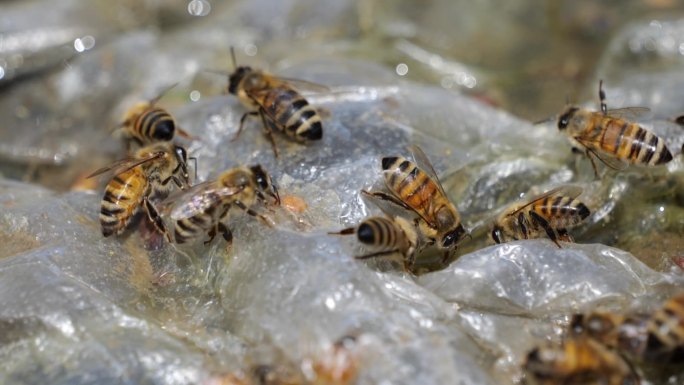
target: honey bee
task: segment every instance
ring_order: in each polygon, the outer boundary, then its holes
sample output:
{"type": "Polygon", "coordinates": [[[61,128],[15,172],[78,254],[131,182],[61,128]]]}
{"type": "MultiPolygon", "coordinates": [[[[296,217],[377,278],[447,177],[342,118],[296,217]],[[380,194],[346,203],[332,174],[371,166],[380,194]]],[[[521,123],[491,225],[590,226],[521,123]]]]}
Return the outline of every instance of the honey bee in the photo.
{"type": "Polygon", "coordinates": [[[372,253],[354,257],[357,259],[368,259],[372,258],[400,254],[403,258],[404,268],[408,271],[413,266],[416,249],[419,239],[419,235],[414,224],[407,220],[401,217],[387,218],[374,216],[366,219],[356,227],[347,228],[333,234],[348,235],[356,233],[359,242],[372,247],[378,251],[372,253]]]}
{"type": "Polygon", "coordinates": [[[609,349],[591,338],[572,338],[566,340],[560,345],[549,345],[536,348],[529,352],[523,367],[527,384],[544,385],[637,385],[641,383],[638,375],[626,360],[614,351],[609,349]]]}
{"type": "MultiPolygon", "coordinates": [[[[354,351],[354,347],[357,343],[357,337],[348,335],[337,340],[330,350],[324,352],[311,362],[311,368],[314,375],[310,385],[346,385],[354,383],[358,374],[358,361],[354,351]]],[[[302,366],[308,363],[305,361],[302,366]]]]}
{"type": "Polygon", "coordinates": [[[494,222],[490,238],[497,244],[514,240],[537,238],[545,234],[560,248],[560,241],[574,242],[571,236],[566,229],[575,226],[589,216],[590,211],[583,203],[576,199],[582,192],[581,188],[574,186],[562,186],[535,197],[523,204],[514,204],[503,212],[494,222]]]}
{"type": "Polygon", "coordinates": [[[395,204],[417,215],[416,225],[419,233],[425,236],[429,244],[437,243],[437,247],[444,252],[443,263],[447,260],[455,250],[458,244],[467,234],[461,223],[460,217],[457,209],[449,200],[428,158],[418,146],[411,146],[411,150],[417,163],[412,162],[402,156],[385,157],[381,160],[385,185],[391,193],[361,191],[364,193],[395,204]]]}
{"type": "Polygon", "coordinates": [[[235,70],[229,77],[228,92],[237,96],[241,103],[251,111],[244,114],[241,118],[238,130],[233,140],[237,139],[242,130],[246,117],[257,116],[261,119],[263,126],[263,132],[270,142],[276,158],[278,153],[272,134],[273,131],[277,131],[294,140],[300,142],[314,141],[322,138],[323,129],[320,115],[296,89],[292,86],[297,83],[310,87],[325,88],[322,86],[296,79],[287,79],[276,77],[263,71],[246,66],[237,66],[234,51],[231,46],[231,54],[235,70]]]}
{"type": "MultiPolygon", "coordinates": [[[[260,165],[248,167],[237,167],[229,170],[220,175],[216,180],[208,181],[194,186],[190,189],[181,193],[179,197],[169,197],[167,206],[161,211],[167,213],[174,226],[173,241],[179,245],[197,239],[201,235],[206,233],[210,237],[204,244],[210,243],[219,232],[230,246],[232,239],[232,234],[226,223],[230,208],[236,207],[268,224],[268,220],[262,215],[251,209],[257,202],[266,202],[266,194],[274,199],[276,205],[281,204],[277,189],[270,177],[260,165]]],[[[169,237],[163,224],[159,224],[160,231],[169,237]]]]}
{"type": "Polygon", "coordinates": [[[655,166],[667,163],[673,159],[672,154],[667,147],[663,139],[638,124],[629,121],[624,117],[648,111],[648,108],[636,107],[608,110],[605,101],[605,94],[602,88],[602,80],[599,84],[599,95],[601,112],[595,112],[575,106],[568,106],[559,116],[557,122],[558,129],[566,133],[574,147],[578,149],[583,149],[591,161],[596,177],[598,173],[594,157],[612,169],[623,169],[628,164],[655,166]]]}
{"type": "Polygon", "coordinates": [[[129,109],[125,113],[119,128],[119,132],[125,141],[130,150],[132,142],[140,146],[148,145],[157,142],[171,141],[176,133],[183,137],[190,138],[190,135],[180,128],[171,114],[164,109],[156,106],[156,104],[163,95],[177,85],[175,84],[160,93],[157,97],[149,101],[139,102],[129,109]]]}
{"type": "Polygon", "coordinates": [[[676,365],[684,363],[684,293],[671,298],[652,314],[634,314],[626,315],[603,312],[595,312],[585,315],[574,315],[570,324],[570,333],[577,335],[586,335],[611,348],[617,349],[633,359],[639,361],[663,365],[676,365]]]}
{"type": "Polygon", "coordinates": [[[134,157],[121,160],[94,172],[88,178],[112,171],[113,177],[106,186],[99,216],[103,235],[107,237],[113,234],[119,235],[125,230],[129,222],[142,206],[145,210],[149,219],[157,225],[161,220],[157,211],[150,201],[153,196],[167,194],[173,186],[169,182],[173,181],[175,185],[182,189],[188,189],[190,184],[187,168],[187,152],[183,147],[167,142],[161,142],[145,147],[137,151],[134,157]]]}

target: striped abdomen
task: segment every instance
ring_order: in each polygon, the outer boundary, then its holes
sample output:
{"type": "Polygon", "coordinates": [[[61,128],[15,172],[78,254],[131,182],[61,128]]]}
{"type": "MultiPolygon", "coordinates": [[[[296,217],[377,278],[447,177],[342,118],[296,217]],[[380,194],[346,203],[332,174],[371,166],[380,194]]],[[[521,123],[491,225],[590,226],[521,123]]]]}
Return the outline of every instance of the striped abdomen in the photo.
{"type": "Polygon", "coordinates": [[[552,228],[565,229],[576,225],[589,216],[590,212],[587,206],[577,199],[559,195],[551,195],[532,205],[531,210],[535,212],[545,219],[552,228]]]}
{"type": "Polygon", "coordinates": [[[648,336],[644,354],[645,361],[656,362],[671,364],[678,364],[684,362],[684,295],[680,295],[666,301],[661,309],[658,309],[647,323],[648,336]]]}
{"type": "Polygon", "coordinates": [[[267,118],[270,118],[268,123],[274,128],[282,132],[286,135],[298,141],[319,140],[322,138],[322,125],[320,116],[316,110],[310,105],[306,99],[293,89],[283,86],[270,89],[265,95],[261,104],[266,113],[267,118]]]}
{"type": "Polygon", "coordinates": [[[214,196],[216,197],[206,199],[214,200],[216,202],[205,210],[197,213],[189,217],[176,220],[174,224],[174,239],[176,243],[181,244],[194,240],[214,229],[220,219],[217,211],[223,206],[218,195],[214,196]]]}
{"type": "Polygon", "coordinates": [[[140,208],[143,199],[146,194],[149,187],[144,173],[142,167],[138,166],[113,177],[106,187],[104,196],[101,203],[101,211],[99,216],[102,229],[102,233],[105,237],[115,234],[119,234],[123,232],[130,221],[140,208]]]}
{"type": "Polygon", "coordinates": [[[139,141],[144,144],[162,141],[169,141],[173,139],[175,131],[175,122],[173,118],[168,112],[163,109],[155,107],[152,107],[145,110],[136,117],[131,126],[131,135],[139,141]]]}
{"type": "Polygon", "coordinates": [[[443,195],[436,184],[425,172],[421,170],[413,163],[402,157],[384,157],[382,161],[386,186],[392,191],[394,195],[418,213],[429,220],[433,220],[436,213],[449,203],[443,195]]]}
{"type": "Polygon", "coordinates": [[[372,217],[363,221],[359,226],[357,230],[357,237],[359,241],[367,245],[373,246],[379,249],[384,250],[401,249],[406,242],[405,241],[403,233],[397,228],[391,220],[381,217],[372,217]]]}
{"type": "Polygon", "coordinates": [[[671,153],[661,138],[637,124],[621,119],[609,117],[602,117],[600,124],[603,129],[601,135],[596,143],[601,151],[608,153],[621,160],[634,164],[648,165],[651,166],[663,164],[669,162],[673,158],[671,153]]]}

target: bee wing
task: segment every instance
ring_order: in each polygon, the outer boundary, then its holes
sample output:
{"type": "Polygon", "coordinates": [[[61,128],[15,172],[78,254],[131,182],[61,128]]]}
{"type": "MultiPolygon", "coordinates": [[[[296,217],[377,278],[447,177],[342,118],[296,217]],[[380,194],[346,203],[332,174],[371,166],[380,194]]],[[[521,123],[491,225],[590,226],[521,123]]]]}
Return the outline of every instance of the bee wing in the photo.
{"type": "Polygon", "coordinates": [[[419,146],[414,144],[414,145],[409,146],[409,149],[412,154],[415,161],[419,168],[426,172],[431,179],[435,182],[438,187],[440,191],[445,197],[447,196],[432,164],[427,156],[419,146]]]}
{"type": "Polygon", "coordinates": [[[224,198],[234,195],[242,191],[243,187],[226,187],[218,186],[215,180],[211,180],[198,184],[187,190],[177,192],[166,199],[161,210],[165,212],[170,212],[171,219],[175,220],[192,217],[194,215],[205,210],[224,198]]]}
{"type": "Polygon", "coordinates": [[[573,199],[579,196],[583,191],[582,187],[571,185],[564,185],[552,189],[542,194],[538,195],[534,197],[523,205],[510,212],[505,215],[512,216],[524,209],[548,197],[555,196],[561,196],[568,197],[573,199]]]}
{"type": "Polygon", "coordinates": [[[330,92],[330,87],[317,83],[301,79],[293,78],[286,77],[274,76],[274,78],[283,83],[289,84],[291,86],[301,90],[305,90],[322,93],[323,92],[330,92]]]}
{"type": "Polygon", "coordinates": [[[87,175],[86,179],[94,177],[100,175],[109,171],[111,171],[114,176],[118,175],[140,165],[163,156],[164,152],[159,151],[150,155],[142,158],[126,158],[116,161],[113,163],[97,170],[88,176],[87,175]]]}
{"type": "Polygon", "coordinates": [[[646,107],[623,107],[625,108],[608,109],[606,113],[609,116],[616,118],[622,118],[632,120],[637,118],[651,111],[646,107]]]}
{"type": "Polygon", "coordinates": [[[581,137],[574,137],[574,139],[584,146],[590,154],[594,156],[608,167],[609,167],[615,170],[621,170],[625,169],[628,165],[625,161],[607,156],[605,157],[600,155],[599,151],[595,149],[601,147],[593,142],[595,141],[587,140],[581,137]]]}

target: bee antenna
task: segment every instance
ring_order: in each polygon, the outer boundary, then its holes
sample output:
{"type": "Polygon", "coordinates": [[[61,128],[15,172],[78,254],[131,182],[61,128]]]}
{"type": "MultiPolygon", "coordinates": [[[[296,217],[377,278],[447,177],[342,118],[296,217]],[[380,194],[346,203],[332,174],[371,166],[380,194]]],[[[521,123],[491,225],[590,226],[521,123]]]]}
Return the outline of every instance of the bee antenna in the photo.
{"type": "Polygon", "coordinates": [[[533,125],[538,125],[553,121],[556,118],[552,116],[552,117],[547,118],[537,121],[533,122],[533,125]]]}
{"type": "Polygon", "coordinates": [[[237,64],[235,52],[233,45],[232,47],[231,45],[230,49],[232,61],[234,68],[235,71],[237,68],[237,64]]]}
{"type": "Polygon", "coordinates": [[[176,87],[180,82],[176,82],[169,86],[168,86],[161,91],[157,96],[149,101],[150,105],[155,105],[164,95],[172,89],[176,87]]]}

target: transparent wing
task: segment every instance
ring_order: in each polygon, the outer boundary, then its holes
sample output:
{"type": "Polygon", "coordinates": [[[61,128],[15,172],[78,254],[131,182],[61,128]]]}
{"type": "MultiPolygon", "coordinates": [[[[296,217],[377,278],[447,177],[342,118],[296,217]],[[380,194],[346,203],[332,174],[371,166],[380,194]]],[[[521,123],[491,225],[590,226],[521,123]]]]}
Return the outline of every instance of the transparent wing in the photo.
{"type": "Polygon", "coordinates": [[[625,108],[611,109],[607,109],[607,115],[611,117],[618,118],[633,120],[638,118],[641,116],[646,114],[650,112],[650,109],[646,107],[623,107],[625,108]]]}
{"type": "Polygon", "coordinates": [[[164,155],[164,152],[157,152],[143,158],[127,158],[120,160],[116,161],[108,166],[101,168],[91,174],[86,178],[91,178],[105,173],[111,171],[114,176],[118,175],[135,167],[150,161],[158,158],[164,155]]]}
{"type": "Polygon", "coordinates": [[[427,156],[419,146],[414,144],[414,145],[409,146],[409,149],[412,154],[415,161],[418,167],[427,173],[430,178],[435,182],[439,189],[442,194],[446,197],[446,194],[434,168],[432,164],[427,156]]]}
{"type": "Polygon", "coordinates": [[[293,87],[301,90],[305,90],[315,92],[330,92],[330,87],[314,82],[301,79],[285,77],[275,76],[273,77],[278,80],[278,81],[289,85],[293,87]]]}
{"type": "Polygon", "coordinates": [[[563,185],[550,190],[540,195],[538,195],[532,198],[523,205],[508,213],[507,212],[507,216],[512,216],[524,209],[546,198],[550,197],[561,196],[568,197],[573,199],[579,196],[583,192],[582,188],[578,186],[568,185],[563,185]]]}
{"type": "Polygon", "coordinates": [[[220,186],[213,180],[198,184],[187,190],[183,191],[179,191],[167,198],[159,209],[165,213],[169,213],[171,218],[175,220],[192,217],[198,213],[206,211],[210,207],[225,202],[232,196],[242,191],[244,187],[226,187],[220,186]]]}
{"type": "Polygon", "coordinates": [[[590,154],[589,156],[594,156],[600,161],[608,167],[617,170],[621,170],[625,169],[629,165],[625,161],[615,158],[609,155],[602,155],[598,145],[595,145],[593,141],[588,141],[581,137],[574,137],[574,139],[584,146],[590,154]]]}

